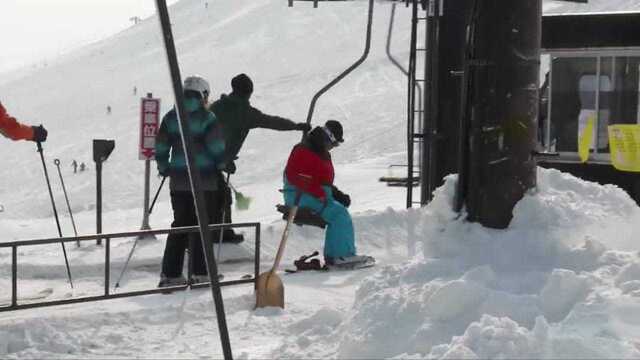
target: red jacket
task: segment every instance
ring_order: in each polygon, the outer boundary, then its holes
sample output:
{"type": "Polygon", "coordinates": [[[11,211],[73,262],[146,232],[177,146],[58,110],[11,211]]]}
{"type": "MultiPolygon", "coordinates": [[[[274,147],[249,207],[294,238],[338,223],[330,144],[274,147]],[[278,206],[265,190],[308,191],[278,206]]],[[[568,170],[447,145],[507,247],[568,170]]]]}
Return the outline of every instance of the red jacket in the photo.
{"type": "Polygon", "coordinates": [[[0,134],[13,140],[32,140],[34,135],[32,127],[20,124],[16,119],[8,115],[4,107],[0,104],[0,134]]]}
{"type": "Polygon", "coordinates": [[[334,180],[334,170],[331,158],[328,153],[325,159],[302,144],[298,144],[293,149],[289,157],[285,171],[285,175],[288,182],[301,190],[321,199],[325,199],[325,194],[322,188],[323,185],[332,185],[334,180]]]}

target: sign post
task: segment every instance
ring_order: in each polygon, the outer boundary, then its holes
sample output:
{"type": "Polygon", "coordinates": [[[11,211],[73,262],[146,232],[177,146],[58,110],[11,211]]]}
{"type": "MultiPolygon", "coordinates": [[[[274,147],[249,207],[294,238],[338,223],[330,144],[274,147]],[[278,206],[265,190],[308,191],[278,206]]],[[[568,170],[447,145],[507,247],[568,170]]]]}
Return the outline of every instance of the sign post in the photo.
{"type": "MultiPolygon", "coordinates": [[[[149,223],[150,178],[150,163],[155,157],[155,140],[159,127],[160,99],[154,99],[151,93],[148,93],[146,98],[141,98],[140,127],[139,159],[145,161],[143,218],[141,230],[147,230],[151,229],[149,223]]],[[[141,236],[139,238],[143,238],[156,239],[154,235],[141,236]]]]}

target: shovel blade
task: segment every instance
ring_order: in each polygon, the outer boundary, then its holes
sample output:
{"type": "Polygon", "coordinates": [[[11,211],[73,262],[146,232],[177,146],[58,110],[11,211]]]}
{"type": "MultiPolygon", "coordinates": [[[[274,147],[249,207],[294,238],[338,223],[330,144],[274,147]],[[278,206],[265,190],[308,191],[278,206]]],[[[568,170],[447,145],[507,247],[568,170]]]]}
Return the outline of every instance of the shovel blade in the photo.
{"type": "Polygon", "coordinates": [[[257,280],[256,295],[256,308],[261,308],[270,306],[273,307],[279,307],[284,309],[284,287],[282,281],[274,272],[269,271],[259,275],[257,280]]]}

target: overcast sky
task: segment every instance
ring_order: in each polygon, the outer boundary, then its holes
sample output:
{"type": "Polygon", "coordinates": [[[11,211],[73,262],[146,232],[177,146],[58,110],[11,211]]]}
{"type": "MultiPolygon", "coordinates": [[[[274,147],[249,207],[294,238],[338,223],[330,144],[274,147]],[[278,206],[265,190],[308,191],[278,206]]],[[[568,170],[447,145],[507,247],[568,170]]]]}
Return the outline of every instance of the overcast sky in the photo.
{"type": "MultiPolygon", "coordinates": [[[[133,24],[129,19],[134,16],[145,18],[155,13],[155,0],[0,0],[0,73],[13,68],[43,63],[61,53],[90,42],[104,38],[133,24]]],[[[166,0],[171,5],[179,0],[166,0]]]]}

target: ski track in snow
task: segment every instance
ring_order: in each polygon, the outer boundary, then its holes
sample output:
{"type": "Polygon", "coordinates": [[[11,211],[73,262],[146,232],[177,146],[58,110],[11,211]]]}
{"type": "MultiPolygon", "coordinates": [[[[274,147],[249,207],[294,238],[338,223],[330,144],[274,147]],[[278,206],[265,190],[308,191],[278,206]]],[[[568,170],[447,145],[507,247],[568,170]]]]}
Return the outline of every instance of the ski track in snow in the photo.
{"type": "MultiPolygon", "coordinates": [[[[450,177],[426,209],[403,211],[404,191],[376,182],[379,176],[399,174],[387,166],[406,162],[404,153],[405,79],[387,59],[384,50],[390,5],[379,0],[376,4],[372,50],[367,62],[319,100],[314,119],[316,125],[331,117],[344,123],[346,143],[334,151],[338,185],[355,200],[352,208],[359,252],[377,257],[377,267],[349,272],[281,274],[286,288],[286,309],[253,309],[254,293],[248,285],[222,289],[234,356],[241,359],[296,358],[640,358],[640,262],[638,248],[640,210],[620,188],[591,184],[553,170],[539,170],[538,187],[515,207],[512,227],[495,231],[459,220],[450,207],[456,177],[450,177]]],[[[49,67],[0,81],[1,99],[11,113],[26,122],[42,122],[51,132],[44,151],[65,235],[72,233],[53,159],[60,158],[65,182],[80,234],[93,233],[95,221],[95,172],[90,145],[92,138],[115,138],[117,148],[104,165],[104,232],[138,229],[141,218],[143,164],[136,159],[139,97],[150,91],[162,99],[163,113],[173,105],[157,19],[151,18],[106,40],[98,42],[51,62],[49,67]],[[71,159],[88,164],[87,172],[71,174],[71,159]],[[104,113],[107,103],[114,109],[111,115],[104,113]]],[[[253,77],[257,88],[252,103],[265,112],[303,121],[311,95],[354,61],[362,51],[366,2],[358,1],[324,5],[315,10],[305,3],[289,8],[280,0],[237,0],[212,2],[206,12],[199,0],[183,0],[170,8],[183,74],[198,73],[211,80],[214,94],[227,92],[230,77],[244,71],[253,77]]],[[[210,290],[200,290],[30,310],[0,314],[0,358],[189,358],[222,356],[210,290]]],[[[250,211],[233,213],[235,222],[262,222],[262,272],[269,268],[284,226],[273,206],[281,201],[281,171],[291,146],[299,139],[299,133],[258,130],[251,132],[240,155],[234,186],[253,199],[250,211]]],[[[6,143],[13,155],[0,158],[4,170],[0,192],[2,241],[56,236],[56,229],[38,158],[32,143],[6,143]]],[[[44,290],[50,299],[101,294],[104,250],[88,242],[78,249],[72,243],[67,246],[76,289],[69,289],[59,244],[19,249],[20,298],[36,297],[44,290]]],[[[118,291],[152,288],[157,284],[164,239],[141,241],[118,291]]],[[[220,269],[229,280],[252,272],[252,264],[232,261],[251,258],[254,234],[246,228],[242,246],[225,245],[220,269]]],[[[289,266],[296,257],[321,249],[324,234],[318,229],[294,226],[281,267],[289,266]]],[[[589,5],[545,2],[546,13],[640,9],[639,1],[591,0],[589,5]]],[[[397,58],[406,60],[409,35],[408,10],[398,6],[392,51],[397,58]]],[[[112,240],[112,283],[117,279],[134,239],[112,240]]],[[[169,196],[165,188],[151,218],[152,228],[167,228],[172,220],[169,196]]],[[[10,289],[10,251],[0,249],[0,289],[10,289]]],[[[1,292],[0,304],[8,302],[10,294],[1,292]]],[[[152,178],[152,192],[160,182],[152,178]]]]}

